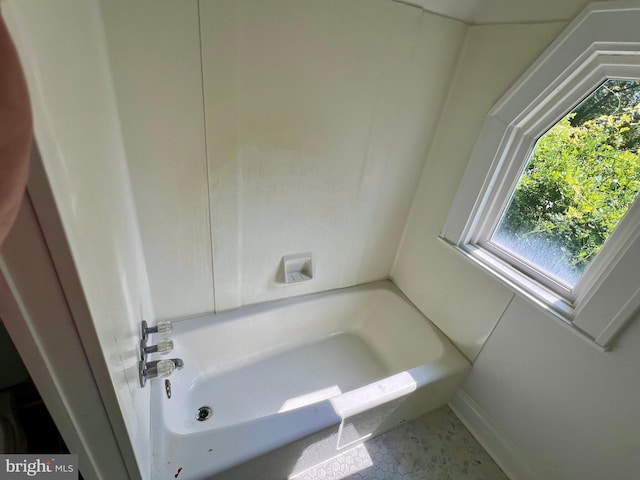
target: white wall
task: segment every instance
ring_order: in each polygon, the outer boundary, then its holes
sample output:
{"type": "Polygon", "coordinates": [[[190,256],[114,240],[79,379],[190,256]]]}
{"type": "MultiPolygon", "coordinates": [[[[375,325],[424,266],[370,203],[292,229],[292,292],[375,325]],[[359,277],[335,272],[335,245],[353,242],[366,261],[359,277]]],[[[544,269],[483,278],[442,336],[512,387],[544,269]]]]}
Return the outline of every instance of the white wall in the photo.
{"type": "Polygon", "coordinates": [[[465,25],[387,0],[348,2],[271,2],[267,10],[262,2],[202,1],[198,12],[197,1],[77,1],[6,1],[4,5],[17,33],[34,104],[37,139],[94,324],[102,355],[142,477],[149,477],[149,391],[138,388],[136,363],[139,320],[173,316],[214,310],[212,247],[216,257],[216,292],[219,310],[247,303],[355,284],[388,276],[425,157],[464,35],[465,25]],[[274,282],[282,255],[309,249],[315,254],[317,278],[308,284],[281,289],[274,282]],[[202,19],[205,72],[200,71],[199,12],[202,19]],[[206,146],[203,89],[206,101],[206,146]],[[150,290],[144,263],[150,270],[150,290]]]}
{"type": "Polygon", "coordinates": [[[294,0],[204,1],[200,3],[206,122],[213,239],[216,306],[218,311],[260,301],[353,285],[388,276],[427,148],[439,113],[465,27],[460,23],[423,13],[420,9],[387,0],[301,2],[294,0]],[[276,283],[282,256],[308,251],[314,254],[316,276],[311,282],[286,286],[276,283]]]}
{"type": "Polygon", "coordinates": [[[152,319],[142,252],[152,274],[153,302],[161,317],[209,310],[216,309],[354,284],[386,276],[391,268],[412,199],[411,212],[392,271],[395,282],[476,363],[464,391],[513,442],[540,478],[629,478],[637,465],[640,426],[632,409],[640,391],[634,370],[639,360],[640,326],[632,324],[613,353],[601,354],[522,301],[436,240],[487,110],[559,32],[565,24],[467,27],[399,3],[383,0],[305,2],[244,0],[201,0],[203,68],[199,70],[196,1],[103,2],[104,30],[98,0],[5,2],[19,11],[30,42],[22,46],[34,102],[39,142],[111,377],[143,477],[149,475],[148,391],[137,388],[135,350],[141,309],[152,319]],[[282,288],[274,282],[282,255],[310,250],[315,254],[317,277],[310,283],[282,288]],[[143,248],[137,233],[134,200],[140,214],[143,248]],[[113,71],[115,91],[111,83],[107,46],[113,71]],[[122,139],[116,102],[125,132],[122,139]],[[129,167],[136,197],[130,192],[129,167]],[[496,323],[494,334],[477,356],[496,323]]]}
{"type": "Polygon", "coordinates": [[[136,204],[155,311],[158,319],[214,311],[212,254],[203,107],[197,0],[100,0],[117,102],[136,204]]]}
{"type": "MultiPolygon", "coordinates": [[[[61,272],[54,268],[52,245],[43,236],[43,218],[50,224],[51,217],[60,225],[56,214],[36,216],[32,194],[47,196],[49,209],[53,201],[49,188],[33,189],[36,178],[44,178],[41,162],[32,162],[29,185],[18,216],[10,234],[0,250],[0,310],[9,333],[35,385],[69,450],[78,455],[80,472],[86,480],[96,480],[110,478],[139,478],[135,461],[130,466],[135,474],[130,476],[124,463],[125,445],[120,446],[115,436],[118,426],[126,439],[122,418],[115,422],[107,415],[108,396],[120,416],[114,394],[102,396],[97,386],[96,362],[90,367],[85,358],[91,353],[80,340],[78,323],[71,313],[69,298],[61,286],[61,272]]],[[[103,378],[108,379],[108,370],[103,367],[103,378]]],[[[3,370],[16,367],[3,364],[3,370]]],[[[130,448],[127,455],[133,456],[130,448]]],[[[110,379],[103,382],[110,385],[110,379]]]]}
{"type": "MultiPolygon", "coordinates": [[[[111,382],[109,395],[101,386],[104,402],[115,393],[122,418],[112,418],[112,428],[117,429],[123,420],[132,445],[120,445],[124,457],[134,455],[133,464],[139,466],[129,472],[131,478],[149,478],[150,466],[149,435],[149,390],[139,388],[137,376],[139,322],[143,313],[151,320],[152,315],[137,223],[110,75],[99,4],[93,0],[28,1],[6,1],[3,10],[18,46],[27,76],[33,107],[37,142],[75,262],[101,347],[102,360],[108,369],[111,382]]],[[[87,356],[94,360],[97,352],[88,350],[87,356]]]]}
{"type": "Polygon", "coordinates": [[[602,353],[559,325],[523,300],[517,298],[509,307],[479,356],[464,387],[464,391],[508,438],[521,459],[538,479],[589,480],[637,478],[640,465],[640,417],[637,413],[640,396],[638,369],[640,362],[640,321],[632,322],[611,352],[602,353]]]}
{"type": "Polygon", "coordinates": [[[613,351],[603,354],[468,263],[437,240],[487,110],[561,30],[564,24],[470,27],[453,85],[432,145],[392,276],[403,291],[471,358],[476,358],[470,377],[454,402],[488,448],[517,479],[595,480],[604,478],[629,479],[637,477],[640,454],[640,421],[637,413],[640,384],[637,369],[640,359],[640,325],[637,321],[623,333],[613,351]]]}
{"type": "Polygon", "coordinates": [[[475,358],[513,296],[512,292],[473,266],[438,239],[477,137],[487,112],[510,85],[532,62],[562,29],[564,23],[532,25],[475,26],[469,27],[453,83],[428,155],[400,249],[392,271],[392,278],[402,290],[471,360],[475,358]]]}
{"type": "Polygon", "coordinates": [[[301,2],[290,0],[258,1],[196,0],[117,0],[102,2],[110,59],[155,311],[159,318],[234,308],[244,304],[341,287],[383,278],[389,274],[420,172],[464,34],[465,26],[389,0],[301,2]],[[309,283],[284,287],[276,282],[282,255],[313,251],[317,277],[309,283]],[[198,30],[202,32],[202,68],[198,30]]]}

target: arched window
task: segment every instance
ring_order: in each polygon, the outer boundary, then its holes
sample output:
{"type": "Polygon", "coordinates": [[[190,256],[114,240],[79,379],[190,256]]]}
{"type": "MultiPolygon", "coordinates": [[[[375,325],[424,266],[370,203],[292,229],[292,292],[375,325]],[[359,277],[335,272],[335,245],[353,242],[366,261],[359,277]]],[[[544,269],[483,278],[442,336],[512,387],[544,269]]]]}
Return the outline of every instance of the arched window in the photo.
{"type": "Polygon", "coordinates": [[[640,307],[640,201],[636,201],[640,188],[640,28],[640,7],[631,3],[598,3],[589,7],[579,16],[488,113],[441,236],[466,256],[580,335],[602,348],[609,347],[615,335],[640,307]]]}

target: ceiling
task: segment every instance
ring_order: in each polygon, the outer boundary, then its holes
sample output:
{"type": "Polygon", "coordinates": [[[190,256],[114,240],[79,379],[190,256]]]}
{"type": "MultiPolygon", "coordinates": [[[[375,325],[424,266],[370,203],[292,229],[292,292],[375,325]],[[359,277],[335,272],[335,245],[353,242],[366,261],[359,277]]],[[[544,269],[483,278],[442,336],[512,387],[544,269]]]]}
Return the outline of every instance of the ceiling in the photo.
{"type": "Polygon", "coordinates": [[[572,19],[591,1],[587,0],[398,0],[406,3],[418,6],[428,11],[465,22],[471,24],[520,23],[563,21],[572,19]]]}

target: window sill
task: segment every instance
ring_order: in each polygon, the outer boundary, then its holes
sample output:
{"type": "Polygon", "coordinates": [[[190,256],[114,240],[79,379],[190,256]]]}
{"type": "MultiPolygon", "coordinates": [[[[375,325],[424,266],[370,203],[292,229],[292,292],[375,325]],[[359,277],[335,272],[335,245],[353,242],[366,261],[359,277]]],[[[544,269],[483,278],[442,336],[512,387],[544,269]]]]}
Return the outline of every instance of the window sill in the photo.
{"type": "Polygon", "coordinates": [[[597,343],[593,337],[574,325],[573,320],[574,307],[561,297],[535,282],[486,250],[476,246],[470,245],[459,246],[442,237],[438,237],[440,241],[448,247],[453,249],[466,259],[499,281],[515,293],[521,296],[551,318],[600,352],[607,352],[608,348],[597,343]]]}

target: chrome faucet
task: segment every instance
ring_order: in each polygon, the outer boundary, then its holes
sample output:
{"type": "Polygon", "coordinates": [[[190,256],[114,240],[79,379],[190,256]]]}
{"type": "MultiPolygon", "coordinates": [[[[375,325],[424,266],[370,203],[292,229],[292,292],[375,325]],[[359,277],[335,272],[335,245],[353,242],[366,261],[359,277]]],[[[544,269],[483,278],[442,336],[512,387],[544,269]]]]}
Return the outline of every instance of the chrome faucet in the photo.
{"type": "Polygon", "coordinates": [[[178,358],[169,359],[174,363],[176,369],[180,370],[181,369],[184,367],[184,363],[182,359],[178,358]]]}
{"type": "Polygon", "coordinates": [[[167,333],[172,331],[172,326],[171,322],[162,322],[153,327],[148,327],[147,323],[143,321],[141,327],[140,353],[139,368],[139,379],[141,387],[144,387],[148,379],[155,378],[166,377],[170,375],[177,369],[182,369],[184,365],[183,359],[177,358],[162,360],[158,360],[147,362],[147,355],[152,353],[165,354],[170,353],[173,349],[173,342],[169,339],[162,339],[158,341],[156,345],[146,345],[149,339],[149,335],[155,333],[167,333]]]}
{"type": "Polygon", "coordinates": [[[175,358],[171,359],[159,360],[148,362],[141,360],[139,366],[140,385],[143,387],[148,379],[166,377],[172,374],[177,369],[181,369],[185,366],[183,360],[179,358],[175,358]]]}

